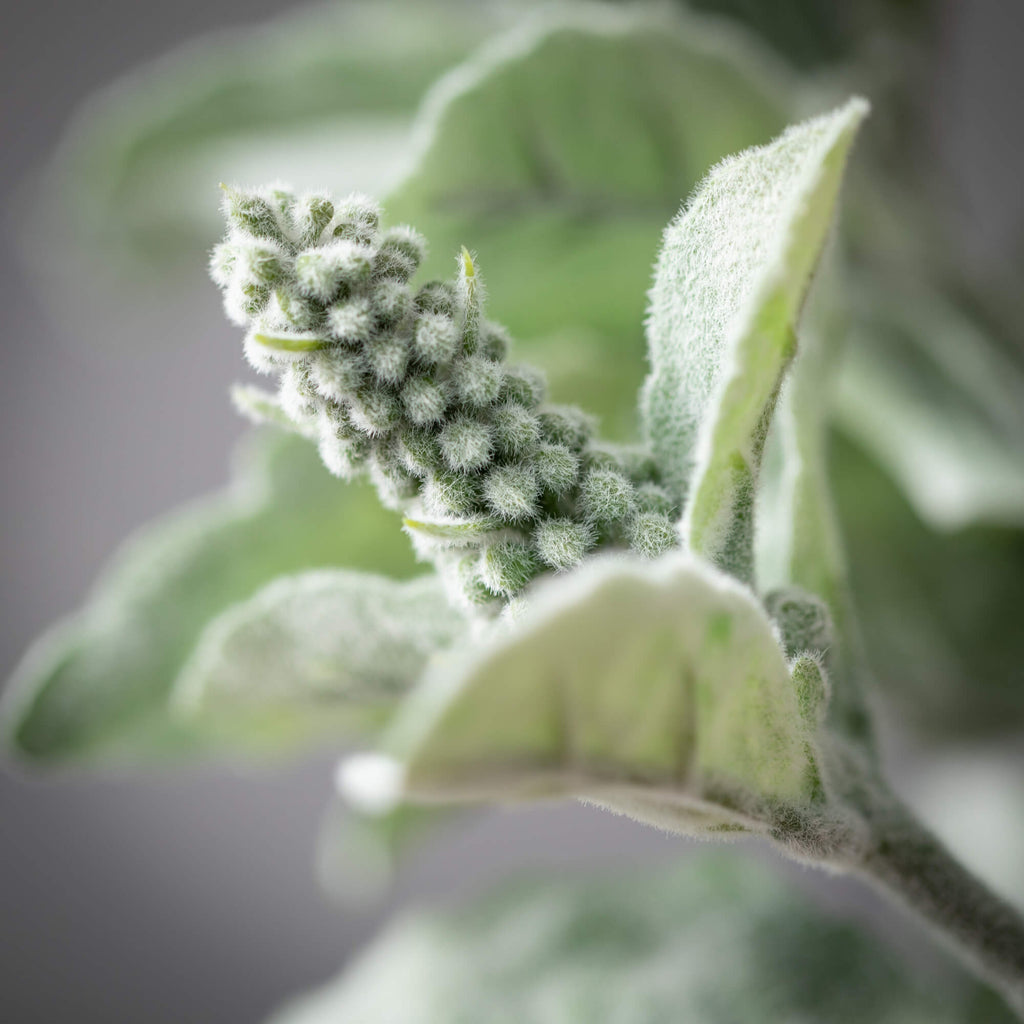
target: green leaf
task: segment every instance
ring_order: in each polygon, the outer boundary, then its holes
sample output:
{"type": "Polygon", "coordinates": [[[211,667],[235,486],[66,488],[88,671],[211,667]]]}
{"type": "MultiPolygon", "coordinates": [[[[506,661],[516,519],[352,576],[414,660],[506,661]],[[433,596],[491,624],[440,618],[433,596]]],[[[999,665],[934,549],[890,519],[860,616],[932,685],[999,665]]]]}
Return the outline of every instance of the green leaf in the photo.
{"type": "Polygon", "coordinates": [[[247,600],[228,608],[205,628],[175,687],[175,702],[210,731],[262,748],[277,748],[313,738],[379,729],[437,652],[449,647],[467,628],[466,619],[449,605],[438,577],[430,576],[403,582],[346,570],[321,570],[278,579],[247,600]]]}
{"type": "Polygon", "coordinates": [[[4,699],[4,723],[9,743],[19,756],[42,761],[131,760],[191,752],[199,742],[193,732],[166,714],[170,688],[208,621],[279,575],[317,567],[345,565],[409,576],[415,568],[395,516],[382,511],[370,487],[344,485],[325,472],[314,447],[301,438],[276,433],[263,435],[246,450],[233,483],[225,493],[196,503],[143,530],[123,548],[80,612],[37,642],[16,672],[4,699]]]}
{"type": "Polygon", "coordinates": [[[116,83],[84,109],[48,175],[40,211],[47,224],[75,243],[80,253],[100,253],[122,274],[148,274],[201,264],[204,252],[221,227],[214,191],[219,181],[287,180],[299,188],[331,187],[379,192],[397,179],[408,145],[408,132],[417,104],[428,85],[510,17],[508,12],[449,0],[379,2],[348,0],[279,19],[254,29],[211,35],[116,83]]]}
{"type": "Polygon", "coordinates": [[[795,688],[767,617],[747,588],[688,556],[678,555],[643,564],[619,559],[595,561],[534,597],[513,631],[437,664],[406,703],[384,747],[394,762],[375,755],[350,760],[342,767],[341,786],[357,804],[382,807],[403,794],[414,800],[510,799],[546,795],[575,796],[603,803],[645,821],[683,832],[756,827],[765,803],[807,804],[816,797],[817,772],[810,744],[817,723],[802,718],[795,688]]]}
{"type": "Polygon", "coordinates": [[[934,529],[952,531],[976,523],[1020,528],[1024,521],[1024,375],[962,311],[940,295],[904,280],[898,290],[863,284],[857,296],[856,314],[846,348],[836,406],[837,425],[876,458],[901,486],[920,517],[934,529]]]}
{"type": "Polygon", "coordinates": [[[295,1001],[272,1017],[272,1024],[340,1024],[344,1022],[385,1021],[389,1024],[504,1024],[515,1021],[561,1024],[686,1022],[720,1024],[811,1021],[844,1024],[1009,1024],[1013,1019],[993,995],[972,982],[947,959],[931,974],[902,952],[816,906],[801,890],[740,855],[718,851],[692,856],[683,867],[553,884],[517,884],[452,912],[408,915],[392,926],[345,973],[319,991],[295,1001]]]}
{"type": "Polygon", "coordinates": [[[859,447],[840,434],[832,444],[831,476],[849,557],[850,580],[877,693],[902,727],[945,740],[1014,735],[1024,728],[1024,630],[1020,629],[1021,581],[1024,577],[1024,530],[978,525],[951,533],[933,531],[920,517],[895,482],[859,447]]]}
{"type": "Polygon", "coordinates": [[[835,111],[791,128],[772,144],[729,158],[712,171],[683,212],[667,229],[652,291],[648,327],[651,368],[642,399],[644,425],[669,484],[686,502],[682,529],[691,549],[745,579],[752,577],[753,500],[764,441],[786,367],[796,353],[795,327],[828,231],[849,147],[868,106],[857,98],[835,111]]]}
{"type": "Polygon", "coordinates": [[[489,45],[439,83],[425,104],[416,132],[424,144],[414,171],[384,204],[388,219],[413,223],[433,241],[425,273],[446,278],[462,244],[472,245],[491,290],[487,312],[512,330],[521,356],[548,369],[556,393],[604,416],[603,433],[624,435],[635,430],[635,395],[645,373],[642,321],[649,271],[663,226],[709,166],[727,154],[767,140],[786,124],[789,81],[747,38],[691,17],[590,5],[571,5],[548,12],[489,45]]]}

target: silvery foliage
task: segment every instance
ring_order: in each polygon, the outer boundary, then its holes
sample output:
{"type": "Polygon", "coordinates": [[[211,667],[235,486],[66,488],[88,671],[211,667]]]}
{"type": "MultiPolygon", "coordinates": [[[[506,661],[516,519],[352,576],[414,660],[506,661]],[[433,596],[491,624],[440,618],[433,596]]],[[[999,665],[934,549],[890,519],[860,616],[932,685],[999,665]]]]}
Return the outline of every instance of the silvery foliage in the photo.
{"type": "Polygon", "coordinates": [[[227,316],[246,329],[245,354],[256,370],[278,377],[276,395],[249,388],[235,390],[236,403],[254,418],[287,424],[316,440],[326,468],[344,480],[368,475],[385,505],[401,512],[418,554],[434,563],[456,601],[468,608],[498,610],[544,572],[570,570],[595,549],[624,548],[651,559],[678,544],[673,499],[660,484],[658,467],[645,449],[603,444],[595,437],[595,422],[578,408],[547,403],[543,376],[535,369],[508,364],[508,334],[484,315],[484,287],[472,255],[462,250],[454,280],[429,282],[414,290],[408,283],[424,257],[425,240],[409,227],[382,229],[378,205],[359,194],[338,200],[319,194],[296,195],[284,188],[226,191],[227,238],[214,250],[210,270],[224,292],[227,316]]]}
{"type": "MultiPolygon", "coordinates": [[[[506,366],[507,338],[484,317],[482,284],[470,253],[462,249],[455,280],[410,288],[425,242],[409,227],[381,230],[377,206],[361,197],[296,196],[284,188],[227,193],[228,238],[214,252],[212,266],[230,317],[247,329],[245,350],[255,368],[279,376],[277,395],[240,393],[240,404],[259,418],[283,420],[317,441],[327,467],[344,478],[368,473],[385,504],[402,511],[419,553],[431,559],[464,609],[486,613],[504,601],[516,613],[505,627],[477,629],[477,641],[424,659],[422,677],[401,705],[378,753],[350,758],[339,767],[339,787],[355,806],[376,815],[400,813],[400,804],[574,796],[671,831],[714,836],[749,833],[769,838],[795,857],[860,874],[914,907],[1019,1009],[1024,1007],[1024,923],[947,854],[889,793],[874,748],[820,457],[821,401],[806,381],[820,361],[805,357],[787,402],[789,471],[774,492],[787,510],[779,537],[788,554],[780,588],[758,593],[753,552],[762,458],[774,413],[797,354],[797,324],[829,230],[847,155],[868,105],[856,99],[716,166],[665,235],[647,320],[651,367],[640,409],[651,453],[616,451],[593,441],[593,424],[581,410],[546,407],[536,373],[506,366]],[[632,548],[649,559],[586,556],[598,549],[632,548]],[[565,579],[536,581],[581,564],[565,579]]],[[[223,672],[199,673],[191,686],[195,705],[224,692],[223,672]]],[[[235,638],[229,625],[219,641],[227,651],[235,638]]]]}

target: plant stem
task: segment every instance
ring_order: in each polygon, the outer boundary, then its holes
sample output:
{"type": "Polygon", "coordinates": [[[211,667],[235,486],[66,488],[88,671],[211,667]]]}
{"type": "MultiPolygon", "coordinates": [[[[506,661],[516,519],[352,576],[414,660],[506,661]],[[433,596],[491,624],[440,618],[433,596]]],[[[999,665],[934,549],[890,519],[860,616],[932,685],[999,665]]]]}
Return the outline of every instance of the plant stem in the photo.
{"type": "Polygon", "coordinates": [[[850,867],[892,898],[910,908],[1005,998],[1017,1015],[1024,1019],[1024,917],[958,862],[940,841],[894,799],[884,801],[882,807],[873,807],[868,817],[873,839],[865,856],[850,867]]]}

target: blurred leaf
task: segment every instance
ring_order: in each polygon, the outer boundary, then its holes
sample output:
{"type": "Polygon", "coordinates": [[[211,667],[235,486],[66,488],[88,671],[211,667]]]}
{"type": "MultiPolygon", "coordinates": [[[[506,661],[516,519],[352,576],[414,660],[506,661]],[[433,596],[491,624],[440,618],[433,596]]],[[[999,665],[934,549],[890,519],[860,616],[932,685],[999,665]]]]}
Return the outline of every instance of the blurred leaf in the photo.
{"type": "Polygon", "coordinates": [[[895,484],[867,454],[839,435],[832,444],[831,476],[849,555],[849,568],[859,620],[879,693],[903,725],[948,737],[1013,731],[1024,726],[1024,631],[1020,627],[1021,581],[1024,577],[1024,531],[977,526],[954,533],[936,534],[923,523],[895,484]]]}
{"type": "Polygon", "coordinates": [[[683,213],[667,229],[651,295],[648,335],[652,371],[641,400],[645,429],[669,486],[686,502],[682,533],[692,549],[744,579],[752,578],[752,505],[764,442],[784,373],[796,350],[795,328],[833,216],[847,154],[868,105],[854,99],[836,111],[792,127],[770,145],[745,151],[721,163],[704,181],[683,213]]]}
{"type": "Polygon", "coordinates": [[[490,45],[439,83],[427,100],[418,130],[424,145],[415,170],[385,204],[389,220],[411,222],[432,241],[426,273],[446,278],[461,244],[476,249],[485,279],[494,285],[488,310],[519,338],[518,353],[550,370],[556,390],[605,417],[605,433],[632,433],[635,427],[635,395],[644,373],[643,314],[651,266],[664,225],[709,166],[727,154],[768,139],[785,125],[789,92],[784,76],[748,41],[693,19],[590,5],[572,5],[534,20],[490,45]],[[579,341],[571,354],[550,336],[572,330],[579,341]]]}
{"type": "Polygon", "coordinates": [[[348,0],[291,15],[257,28],[210,35],[117,82],[84,110],[55,162],[43,197],[46,220],[85,253],[100,252],[122,272],[153,274],[199,261],[220,229],[216,186],[220,180],[256,181],[285,178],[297,186],[380,191],[396,179],[408,146],[408,127],[421,96],[431,82],[509,18],[510,10],[453,0],[391,0],[387,3],[348,0]]]}
{"type": "Polygon", "coordinates": [[[277,433],[262,435],[240,463],[234,484],[223,494],[196,503],[143,530],[124,547],[81,611],[41,639],[26,657],[5,694],[5,724],[9,742],[21,756],[44,761],[145,758],[189,751],[198,742],[194,734],[167,717],[167,701],[174,681],[208,621],[277,576],[316,567],[344,565],[408,577],[415,568],[396,516],[383,512],[372,489],[341,484],[325,471],[313,446],[303,439],[277,433]]]}
{"type": "Polygon", "coordinates": [[[1024,527],[1024,375],[967,316],[940,295],[902,280],[898,287],[868,286],[859,295],[841,374],[835,418],[842,429],[868,450],[902,487],[921,518],[938,530],[956,530],[975,522],[1024,527]]]}
{"type": "Polygon", "coordinates": [[[915,969],[885,943],[815,907],[797,889],[740,856],[718,851],[693,857],[681,869],[557,884],[520,884],[455,912],[409,915],[391,927],[345,974],[318,992],[296,1001],[272,1017],[272,1024],[335,1024],[376,1021],[392,1024],[577,1024],[660,1024],[671,1021],[717,1024],[813,1021],[842,1024],[1010,1024],[1012,1018],[993,995],[966,979],[960,969],[946,962],[932,975],[915,969]]]}
{"type": "Polygon", "coordinates": [[[381,727],[432,659],[466,630],[466,619],[449,605],[441,581],[434,575],[402,582],[348,570],[320,570],[275,580],[247,600],[230,607],[207,625],[176,686],[175,701],[209,728],[260,748],[286,747],[325,735],[375,730],[381,727]]]}
{"type": "Polygon", "coordinates": [[[386,807],[393,797],[448,801],[566,795],[595,800],[650,823],[683,832],[744,828],[766,800],[800,803],[811,801],[818,776],[809,744],[816,723],[802,716],[795,687],[766,615],[747,588],[682,554],[647,563],[602,559],[537,593],[514,632],[435,665],[406,703],[383,747],[398,760],[393,767],[376,755],[349,759],[340,777],[343,790],[358,805],[386,807]]]}

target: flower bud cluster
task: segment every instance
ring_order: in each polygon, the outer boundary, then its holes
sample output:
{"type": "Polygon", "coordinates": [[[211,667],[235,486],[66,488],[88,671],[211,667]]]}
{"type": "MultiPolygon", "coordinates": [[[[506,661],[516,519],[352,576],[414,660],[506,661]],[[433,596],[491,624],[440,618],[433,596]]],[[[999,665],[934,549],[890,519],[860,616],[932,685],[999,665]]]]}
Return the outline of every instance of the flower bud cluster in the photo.
{"type": "Polygon", "coordinates": [[[358,194],[342,200],[273,188],[250,191],[227,190],[224,208],[230,230],[211,258],[211,274],[224,293],[227,316],[248,330],[244,351],[255,369],[278,376],[278,392],[243,401],[253,416],[287,420],[316,441],[329,471],[345,479],[368,474],[386,506],[401,511],[418,553],[434,562],[459,600],[473,606],[496,606],[517,596],[542,572],[569,570],[597,547],[626,547],[651,558],[678,543],[671,499],[657,481],[656,465],[645,452],[597,442],[594,421],[576,407],[546,404],[544,378],[532,368],[507,364],[509,340],[504,329],[484,317],[483,286],[471,255],[463,249],[454,280],[409,285],[426,252],[424,239],[409,227],[381,228],[378,204],[358,194]]]}

